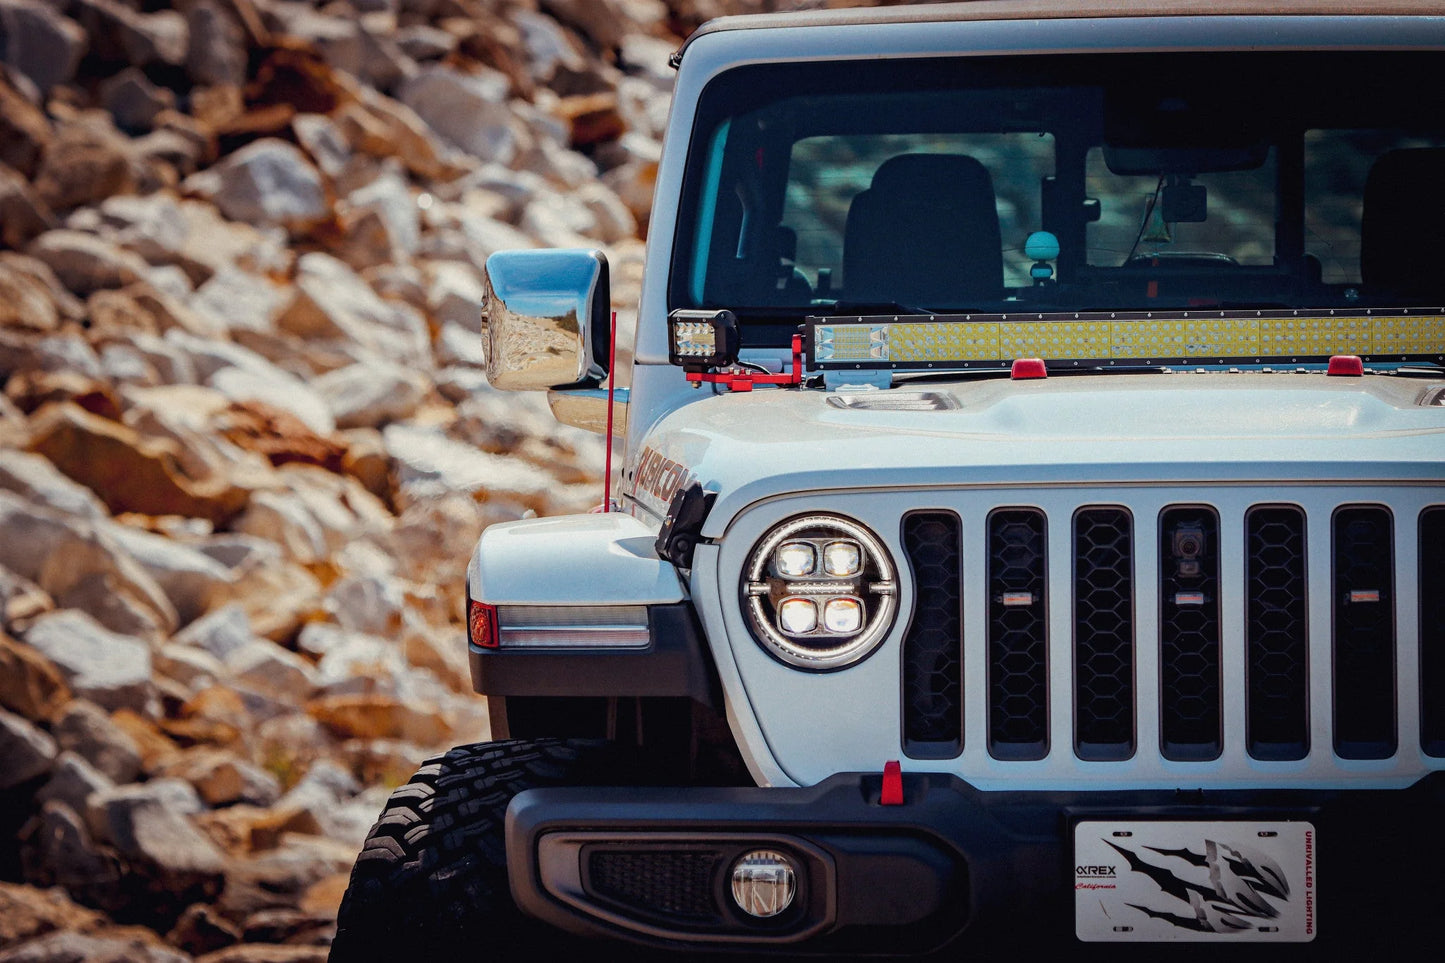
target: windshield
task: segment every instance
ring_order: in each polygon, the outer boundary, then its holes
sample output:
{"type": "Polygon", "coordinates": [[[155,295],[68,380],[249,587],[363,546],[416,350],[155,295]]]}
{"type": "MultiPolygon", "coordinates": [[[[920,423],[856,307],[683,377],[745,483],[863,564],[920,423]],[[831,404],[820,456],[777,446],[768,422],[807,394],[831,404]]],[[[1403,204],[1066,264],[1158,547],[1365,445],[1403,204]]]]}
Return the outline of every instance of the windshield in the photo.
{"type": "Polygon", "coordinates": [[[715,79],[703,93],[690,152],[670,288],[671,308],[730,308],[755,329],[749,343],[765,343],[807,315],[1063,312],[1401,307],[1445,304],[1445,273],[1438,269],[1445,237],[1445,86],[1438,83],[1441,53],[1271,52],[1094,55],[762,65],[737,68],[715,79]]]}

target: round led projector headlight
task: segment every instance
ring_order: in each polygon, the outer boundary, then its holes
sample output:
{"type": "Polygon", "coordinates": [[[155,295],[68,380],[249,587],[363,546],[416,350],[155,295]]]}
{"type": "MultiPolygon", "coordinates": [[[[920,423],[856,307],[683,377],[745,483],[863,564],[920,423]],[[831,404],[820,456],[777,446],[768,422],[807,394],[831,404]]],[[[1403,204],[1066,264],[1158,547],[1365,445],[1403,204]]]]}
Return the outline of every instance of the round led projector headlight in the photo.
{"type": "Polygon", "coordinates": [[[742,587],[744,610],[754,637],[777,658],[792,666],[818,670],[837,669],[860,661],[882,642],[893,622],[897,609],[897,574],[887,550],[874,534],[854,521],[832,515],[815,514],[790,519],[773,528],[752,550],[745,565],[742,587]]]}

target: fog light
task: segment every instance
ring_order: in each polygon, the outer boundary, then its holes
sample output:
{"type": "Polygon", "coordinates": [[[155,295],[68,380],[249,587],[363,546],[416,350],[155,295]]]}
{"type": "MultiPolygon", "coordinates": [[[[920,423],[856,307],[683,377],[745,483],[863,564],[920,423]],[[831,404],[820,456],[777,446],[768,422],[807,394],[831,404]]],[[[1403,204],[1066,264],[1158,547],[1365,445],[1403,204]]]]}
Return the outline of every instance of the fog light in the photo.
{"type": "Polygon", "coordinates": [[[776,851],[758,850],[746,854],[733,865],[731,876],[731,894],[737,906],[749,915],[760,918],[770,918],[783,913],[791,904],[796,894],[796,871],[789,857],[776,851]]]}
{"type": "Polygon", "coordinates": [[[825,628],[830,632],[840,634],[853,634],[861,628],[863,619],[862,604],[855,598],[833,598],[825,603],[823,620],[825,628]]]}
{"type": "Polygon", "coordinates": [[[817,626],[818,618],[816,605],[812,600],[799,598],[790,598],[783,601],[779,608],[779,621],[784,632],[793,635],[800,635],[812,632],[817,626]]]}
{"type": "Polygon", "coordinates": [[[814,574],[816,563],[815,550],[811,544],[800,542],[784,543],[779,549],[775,561],[777,574],[791,578],[801,578],[814,574]]]}

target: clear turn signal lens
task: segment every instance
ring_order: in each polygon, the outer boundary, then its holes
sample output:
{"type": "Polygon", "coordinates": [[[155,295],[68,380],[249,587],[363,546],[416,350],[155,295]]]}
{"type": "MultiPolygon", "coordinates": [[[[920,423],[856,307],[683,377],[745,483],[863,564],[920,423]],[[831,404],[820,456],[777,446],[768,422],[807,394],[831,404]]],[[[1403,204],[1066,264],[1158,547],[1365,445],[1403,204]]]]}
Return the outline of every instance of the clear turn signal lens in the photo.
{"type": "Polygon", "coordinates": [[[791,635],[804,635],[815,630],[818,623],[818,614],[816,605],[811,599],[795,598],[784,599],[779,608],[779,619],[782,630],[791,635]]]}
{"type": "Polygon", "coordinates": [[[827,601],[824,608],[824,625],[828,632],[840,634],[851,634],[860,630],[863,620],[863,611],[861,603],[855,598],[834,598],[827,601]]]}
{"type": "Polygon", "coordinates": [[[779,575],[791,578],[803,578],[813,574],[816,567],[816,554],[813,546],[803,542],[784,543],[778,550],[775,560],[775,566],[779,575]]]}
{"type": "Polygon", "coordinates": [[[852,542],[839,541],[829,543],[824,549],[824,569],[830,576],[845,577],[857,574],[861,568],[861,551],[858,545],[852,542]]]}

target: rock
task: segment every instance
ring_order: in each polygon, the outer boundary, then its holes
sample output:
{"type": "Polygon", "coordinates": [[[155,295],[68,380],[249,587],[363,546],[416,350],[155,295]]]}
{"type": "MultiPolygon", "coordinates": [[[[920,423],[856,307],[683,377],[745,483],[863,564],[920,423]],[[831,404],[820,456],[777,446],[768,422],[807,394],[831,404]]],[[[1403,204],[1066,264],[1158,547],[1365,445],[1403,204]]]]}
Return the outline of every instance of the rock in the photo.
{"type": "Polygon", "coordinates": [[[194,693],[212,685],[226,673],[221,660],[207,652],[181,644],[172,643],[162,647],[153,657],[156,671],[166,678],[176,681],[194,693]]]}
{"type": "Polygon", "coordinates": [[[352,148],[379,158],[396,157],[414,174],[433,180],[451,180],[464,171],[462,163],[418,114],[410,108],[366,86],[357,84],[345,90],[351,100],[340,109],[334,118],[345,133],[352,148]]]}
{"type": "Polygon", "coordinates": [[[175,96],[169,89],[158,87],[150,81],[143,72],[133,66],[109,78],[101,85],[100,94],[101,103],[112,115],[117,126],[124,130],[134,132],[148,131],[153,128],[157,117],[161,112],[175,107],[175,96]]]}
{"type": "Polygon", "coordinates": [[[0,758],[6,761],[0,768],[0,791],[8,790],[45,775],[51,771],[57,748],[54,739],[21,716],[0,709],[0,758]]]}
{"type": "Polygon", "coordinates": [[[4,460],[0,462],[0,487],[61,513],[94,520],[108,518],[105,506],[90,489],[73,481],[59,471],[44,457],[27,452],[7,451],[4,460]]]}
{"type": "Polygon", "coordinates": [[[446,66],[434,65],[422,69],[398,89],[398,99],[418,115],[449,144],[476,157],[506,165],[516,158],[524,146],[523,134],[507,104],[509,81],[495,70],[473,75],[463,74],[446,66]]]}
{"type": "Polygon", "coordinates": [[[356,479],[383,504],[391,508],[394,494],[391,479],[390,462],[380,433],[372,429],[351,429],[343,432],[347,445],[342,461],[342,471],[356,479]]]}
{"type": "Polygon", "coordinates": [[[46,592],[37,585],[0,564],[0,625],[13,630],[43,613],[54,610],[54,602],[46,592]]]}
{"type": "Polygon", "coordinates": [[[189,46],[186,58],[186,68],[193,80],[204,85],[241,86],[246,80],[247,57],[244,31],[232,12],[235,8],[214,0],[197,0],[185,10],[189,32],[189,46]]]}
{"type": "Polygon", "coordinates": [[[236,686],[262,695],[293,704],[301,703],[315,689],[315,670],[308,661],[267,639],[254,640],[230,655],[226,662],[236,686]]]}
{"type": "Polygon", "coordinates": [[[192,954],[202,954],[235,944],[241,940],[241,931],[213,908],[203,903],[196,903],[186,909],[166,937],[168,942],[192,954]]]}
{"type": "Polygon", "coordinates": [[[24,641],[54,663],[76,694],[108,709],[130,708],[143,713],[156,712],[156,692],[152,681],[150,647],[143,640],[110,632],[83,612],[68,610],[44,616],[36,620],[25,632],[24,641]]]}
{"type": "MultiPolygon", "coordinates": [[[[316,465],[334,471],[339,469],[344,449],[342,445],[329,435],[319,434],[291,412],[260,401],[234,401],[213,419],[214,431],[239,447],[262,455],[275,466],[296,463],[316,465]]],[[[316,389],[327,404],[332,404],[318,382],[316,389]]],[[[328,419],[312,418],[324,423],[328,420],[328,419]]]]}
{"type": "Polygon", "coordinates": [[[198,288],[189,304],[196,310],[218,319],[230,330],[274,331],[275,318],[286,303],[286,294],[283,289],[265,279],[229,266],[223,266],[198,288]]]}
{"type": "Polygon", "coordinates": [[[486,289],[480,273],[467,265],[459,263],[438,262],[431,265],[427,297],[428,307],[432,316],[444,331],[448,325],[459,326],[472,332],[480,353],[481,339],[479,334],[482,305],[486,297],[486,289]]]}
{"type": "Polygon", "coordinates": [[[306,703],[306,711],[339,737],[373,739],[382,738],[401,739],[426,745],[439,744],[447,739],[451,730],[440,713],[410,706],[393,697],[379,694],[321,696],[306,703]]]}
{"type": "MultiPolygon", "coordinates": [[[[44,886],[62,886],[73,898],[112,912],[126,904],[122,889],[125,872],[114,852],[98,845],[82,817],[64,802],[49,800],[41,805],[39,815],[28,824],[23,832],[22,860],[27,881],[44,886]]],[[[70,960],[90,960],[90,955],[61,957],[70,960]]]]}
{"type": "Polygon", "coordinates": [[[290,946],[259,943],[239,945],[223,949],[196,958],[195,963],[326,963],[329,951],[325,946],[290,946]]]}
{"type": "Polygon", "coordinates": [[[69,290],[83,296],[103,288],[118,288],[144,278],[147,273],[146,262],[136,254],[124,250],[96,236],[72,230],[58,229],[41,234],[27,249],[29,254],[49,267],[69,290]]]}
{"type": "Polygon", "coordinates": [[[128,141],[112,125],[108,115],[99,112],[64,125],[45,147],[35,179],[36,193],[51,209],[59,211],[98,201],[113,194],[129,193],[137,187],[137,179],[131,163],[128,141]]]}
{"type": "MultiPolygon", "coordinates": [[[[450,367],[460,365],[480,369],[485,367],[486,357],[481,336],[475,324],[470,324],[448,322],[443,324],[437,336],[435,350],[439,362],[450,367]]],[[[449,396],[449,400],[460,400],[449,396]]]]}
{"type": "Polygon", "coordinates": [[[383,438],[396,470],[400,493],[406,502],[454,492],[470,492],[484,489],[495,496],[504,493],[528,501],[541,499],[554,484],[546,473],[512,459],[479,451],[468,445],[450,439],[433,429],[404,424],[392,424],[383,429],[383,438]]]}
{"type": "Polygon", "coordinates": [[[234,516],[247,502],[247,492],[218,477],[200,479],[187,476],[181,465],[177,444],[167,439],[143,438],[130,428],[87,413],[70,403],[50,406],[33,419],[34,435],[30,449],[47,457],[61,471],[90,488],[105,501],[112,513],[135,512],[151,515],[176,515],[203,518],[219,524],[234,516]]]}
{"type": "Polygon", "coordinates": [[[406,263],[418,249],[420,242],[420,225],[416,203],[403,179],[396,172],[388,172],[374,179],[368,184],[350,193],[341,207],[342,223],[348,234],[349,262],[354,266],[364,267],[391,262],[406,263]]]}
{"type": "Polygon", "coordinates": [[[120,417],[118,402],[110,385],[98,378],[89,377],[73,371],[39,370],[24,370],[10,378],[4,392],[22,411],[33,412],[48,403],[72,402],[83,409],[113,422],[120,417]]]}
{"type": "Polygon", "coordinates": [[[316,380],[315,387],[326,401],[337,424],[340,428],[374,427],[408,418],[414,413],[426,396],[430,384],[413,370],[381,361],[351,365],[329,373],[316,380]]]}
{"type": "Polygon", "coordinates": [[[190,751],[164,769],[161,774],[167,777],[183,779],[191,784],[206,804],[213,807],[227,805],[239,802],[259,806],[271,806],[281,797],[281,787],[273,775],[225,750],[201,748],[190,751]]]}
{"type": "Polygon", "coordinates": [[[189,963],[189,958],[179,952],[159,946],[134,932],[118,936],[93,935],[71,932],[54,932],[0,954],[0,963],[135,963],[189,963]]]}
{"type": "Polygon", "coordinates": [[[184,906],[201,899],[207,900],[219,893],[227,860],[221,851],[176,808],[171,792],[163,784],[173,780],[161,780],[140,786],[128,787],[97,796],[96,802],[110,839],[119,853],[136,869],[154,882],[157,896],[184,906]]]}
{"type": "Polygon", "coordinates": [[[339,339],[352,342],[403,365],[426,368],[430,366],[429,337],[424,320],[410,307],[381,300],[345,263],[319,252],[305,254],[299,261],[294,298],[276,322],[280,328],[307,339],[339,339]]]}
{"type": "Polygon", "coordinates": [[[123,525],[112,524],[106,529],[118,545],[140,564],[162,589],[174,607],[182,624],[190,622],[206,611],[212,599],[222,587],[234,581],[234,576],[227,568],[199,551],[170,539],[123,525]]]}
{"type": "MultiPolygon", "coordinates": [[[[54,331],[60,322],[60,315],[45,286],[39,281],[7,264],[0,263],[0,327],[16,329],[25,328],[40,331],[54,331]]],[[[3,235],[11,229],[11,222],[5,215],[8,208],[5,200],[0,197],[0,217],[5,219],[0,225],[0,239],[5,243],[12,243],[9,237],[3,235]]],[[[7,174],[0,169],[0,192],[7,174]]]]}
{"type": "MultiPolygon", "coordinates": [[[[49,207],[32,189],[26,180],[7,165],[0,164],[0,243],[13,248],[21,248],[34,237],[56,226],[55,218],[49,207]]],[[[45,319],[28,320],[20,305],[11,301],[14,293],[10,288],[14,282],[8,282],[0,275],[0,295],[5,303],[4,314],[0,314],[0,323],[21,323],[33,327],[54,328],[53,322],[48,325],[36,323],[45,319]]],[[[31,306],[32,311],[53,317],[55,313],[53,305],[31,306]]]]}
{"type": "Polygon", "coordinates": [[[75,753],[111,781],[121,784],[133,781],[141,772],[140,751],[134,740],[114,726],[107,714],[95,704],[82,700],[75,700],[69,704],[55,722],[53,729],[57,742],[62,749],[75,753]]]}
{"type": "Polygon", "coordinates": [[[595,181],[590,181],[573,192],[572,197],[583,205],[593,215],[595,226],[592,234],[609,245],[638,235],[638,222],[632,212],[616,193],[604,185],[595,181]]]}
{"type": "Polygon", "coordinates": [[[238,404],[254,409],[257,404],[271,405],[295,415],[311,432],[322,435],[330,434],[336,426],[326,403],[313,388],[297,377],[268,364],[267,368],[261,369],[255,366],[221,368],[207,380],[207,384],[238,404]]]}
{"type": "Polygon", "coordinates": [[[266,138],[248,145],[207,170],[192,176],[185,183],[186,191],[204,196],[214,203],[226,217],[256,225],[278,225],[294,231],[303,231],[330,217],[330,209],[320,174],[297,148],[281,140],[266,138]]]}
{"type": "Polygon", "coordinates": [[[322,172],[332,179],[338,178],[346,169],[352,155],[351,148],[341,127],[329,117],[319,114],[298,114],[292,121],[292,129],[299,143],[311,157],[322,172]]]}
{"type": "Polygon", "coordinates": [[[61,15],[54,5],[36,0],[0,0],[0,60],[14,67],[34,82],[43,96],[58,84],[68,83],[73,77],[87,46],[86,32],[73,21],[61,15]]]}
{"type": "Polygon", "coordinates": [[[42,152],[53,136],[50,123],[43,111],[16,91],[0,76],[0,161],[28,177],[34,174],[42,152]]]}
{"type": "Polygon", "coordinates": [[[18,643],[0,631],[0,706],[34,722],[48,722],[58,714],[71,696],[63,675],[52,662],[31,647],[18,643]]]}
{"type": "Polygon", "coordinates": [[[0,951],[5,951],[35,937],[59,930],[80,932],[98,927],[104,919],[100,914],[75,904],[63,892],[54,889],[44,890],[0,881],[0,951]]]}
{"type": "Polygon", "coordinates": [[[272,564],[247,569],[239,573],[238,580],[228,593],[227,599],[238,603],[246,612],[257,635],[274,641],[292,638],[305,620],[317,615],[321,606],[321,586],[315,575],[301,565],[290,561],[279,561],[272,564]]]}
{"type": "Polygon", "coordinates": [[[440,60],[457,48],[457,38],[447,31],[425,24],[415,24],[399,29],[395,36],[399,48],[414,60],[419,61],[440,60]]]}
{"type": "Polygon", "coordinates": [[[589,245],[588,237],[598,230],[598,219],[590,209],[573,196],[549,193],[539,195],[526,206],[519,224],[520,229],[546,247],[585,247],[589,245]]]}
{"type": "Polygon", "coordinates": [[[63,751],[56,757],[53,776],[36,794],[37,801],[41,803],[53,800],[64,804],[77,813],[86,812],[90,798],[93,794],[114,789],[114,782],[87,761],[83,756],[71,751],[63,751]]]}
{"type": "Polygon", "coordinates": [[[252,642],[256,638],[245,610],[235,603],[230,603],[219,608],[194,621],[174,637],[174,644],[198,648],[217,660],[223,662],[236,652],[252,642]]]}
{"type": "Polygon", "coordinates": [[[153,264],[179,266],[195,285],[203,285],[217,272],[242,270],[256,274],[283,273],[290,268],[291,256],[284,246],[286,233],[279,228],[260,228],[223,219],[212,205],[195,200],[178,200],[164,192],[143,197],[119,196],[108,198],[100,205],[103,231],[153,264]]]}
{"type": "Polygon", "coordinates": [[[387,508],[353,479],[332,474],[309,466],[293,465],[282,469],[279,476],[286,489],[257,493],[250,508],[233,526],[234,530],[266,538],[279,544],[296,560],[304,564],[323,561],[353,541],[383,535],[391,528],[392,518],[387,508]]]}
{"type": "Polygon", "coordinates": [[[75,15],[90,36],[98,54],[109,59],[122,59],[137,67],[158,62],[174,66],[185,62],[189,39],[186,18],[173,10],[163,10],[153,13],[142,13],[115,0],[74,0],[75,15]]]}
{"type": "Polygon", "coordinates": [[[585,68],[585,63],[581,55],[573,45],[566,33],[553,18],[531,11],[519,10],[512,13],[512,20],[520,30],[529,69],[533,79],[541,83],[550,81],[560,65],[577,72],[585,68]]]}

